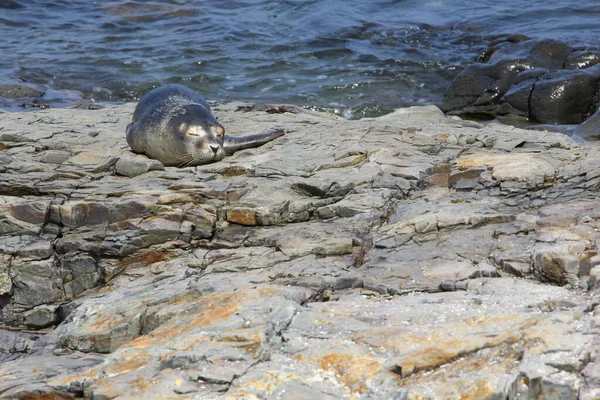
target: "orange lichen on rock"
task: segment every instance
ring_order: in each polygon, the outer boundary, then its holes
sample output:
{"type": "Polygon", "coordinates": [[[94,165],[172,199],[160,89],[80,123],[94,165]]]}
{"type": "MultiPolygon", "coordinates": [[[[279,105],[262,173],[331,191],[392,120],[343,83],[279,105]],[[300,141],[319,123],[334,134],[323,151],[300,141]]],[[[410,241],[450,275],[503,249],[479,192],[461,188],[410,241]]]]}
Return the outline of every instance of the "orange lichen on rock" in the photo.
{"type": "Polygon", "coordinates": [[[121,323],[124,320],[118,316],[107,316],[103,318],[97,319],[92,323],[86,327],[85,332],[91,334],[95,332],[99,332],[106,331],[113,329],[121,323]]]}
{"type": "Polygon", "coordinates": [[[496,393],[495,388],[491,387],[488,380],[484,379],[474,383],[470,388],[460,394],[460,400],[473,400],[484,399],[496,393]]]}
{"type": "Polygon", "coordinates": [[[282,384],[293,379],[300,379],[298,376],[292,373],[281,373],[273,371],[266,371],[261,375],[259,380],[243,381],[244,386],[239,388],[240,390],[229,391],[224,398],[228,400],[253,398],[253,396],[249,394],[248,389],[253,389],[264,392],[267,396],[274,390],[282,384]]]}
{"type": "Polygon", "coordinates": [[[252,211],[245,209],[231,209],[227,211],[226,218],[228,222],[234,223],[242,225],[248,225],[253,226],[257,224],[256,218],[256,214],[252,211]]]}
{"type": "Polygon", "coordinates": [[[153,384],[145,378],[143,377],[139,377],[129,382],[131,386],[141,390],[145,389],[151,386],[153,384]]]}
{"type": "Polygon", "coordinates": [[[322,369],[333,372],[344,385],[353,392],[363,393],[367,391],[366,381],[370,379],[381,370],[382,366],[380,362],[370,358],[345,354],[334,353],[320,358],[319,361],[322,369]]]}
{"type": "Polygon", "coordinates": [[[265,339],[264,334],[261,332],[255,332],[251,337],[246,346],[246,352],[254,356],[255,356],[261,352],[259,351],[263,348],[265,339]]]}
{"type": "Polygon", "coordinates": [[[537,318],[521,318],[516,315],[507,315],[503,316],[477,319],[475,325],[473,319],[469,319],[463,324],[455,324],[455,328],[444,331],[429,333],[423,336],[412,335],[402,338],[399,342],[404,342],[407,347],[411,346],[416,349],[401,357],[396,364],[402,372],[402,376],[407,376],[422,370],[429,370],[454,361],[458,358],[482,349],[498,346],[504,343],[511,343],[517,341],[522,337],[524,330],[536,324],[537,318]],[[490,335],[487,329],[481,329],[487,326],[492,326],[494,334],[490,335]],[[504,323],[508,323],[514,321],[509,327],[501,325],[504,323]]]}
{"type": "Polygon", "coordinates": [[[150,251],[143,253],[139,252],[132,256],[124,258],[121,262],[124,266],[128,266],[136,264],[141,264],[145,266],[158,262],[163,261],[167,261],[176,256],[167,251],[161,250],[159,251],[150,251]]]}
{"type": "Polygon", "coordinates": [[[152,358],[151,354],[147,353],[132,351],[128,351],[126,357],[120,358],[113,363],[107,368],[103,370],[104,375],[108,378],[125,374],[136,370],[146,365],[150,362],[152,358]]]}
{"type": "Polygon", "coordinates": [[[243,294],[219,293],[198,298],[196,302],[205,304],[205,307],[200,311],[185,317],[182,321],[163,325],[146,335],[143,335],[130,342],[126,347],[139,348],[143,348],[158,344],[162,344],[181,336],[185,332],[215,324],[240,311],[242,307],[243,294]]]}
{"type": "Polygon", "coordinates": [[[257,289],[262,296],[270,296],[283,295],[284,292],[281,290],[270,287],[262,287],[257,289]]]}
{"type": "MultiPolygon", "coordinates": [[[[82,374],[66,378],[52,384],[61,385],[84,379],[100,382],[105,379],[100,377],[108,378],[128,373],[142,368],[158,356],[153,353],[155,346],[162,345],[174,340],[183,341],[186,334],[196,329],[206,327],[220,322],[235,313],[241,310],[245,297],[243,292],[237,293],[222,293],[205,296],[194,300],[206,304],[201,311],[184,317],[181,323],[166,324],[159,327],[147,335],[142,335],[122,346],[117,350],[122,356],[112,358],[82,374]]],[[[192,345],[208,338],[202,335],[194,335],[188,346],[192,345]]],[[[95,324],[97,328],[116,323],[103,319],[95,324]]],[[[191,300],[187,295],[182,295],[177,301],[187,298],[191,300]]],[[[162,359],[168,356],[169,352],[162,355],[162,359]]]]}

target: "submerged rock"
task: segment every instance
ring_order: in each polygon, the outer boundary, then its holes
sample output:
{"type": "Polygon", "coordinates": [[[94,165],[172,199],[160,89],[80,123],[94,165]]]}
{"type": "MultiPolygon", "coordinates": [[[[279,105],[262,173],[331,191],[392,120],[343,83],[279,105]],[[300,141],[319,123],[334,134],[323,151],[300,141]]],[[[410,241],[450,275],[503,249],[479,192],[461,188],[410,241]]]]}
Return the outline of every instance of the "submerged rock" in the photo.
{"type": "Polygon", "coordinates": [[[59,109],[0,115],[0,311],[0,377],[0,393],[6,398],[51,397],[117,398],[130,396],[152,398],[287,398],[291,393],[298,398],[525,398],[547,393],[582,394],[592,399],[597,390],[597,326],[600,207],[600,149],[591,142],[578,143],[559,133],[529,131],[497,124],[482,125],[446,116],[436,107],[410,107],[378,118],[349,121],[332,115],[301,111],[278,113],[235,103],[216,106],[214,111],[234,135],[282,127],[289,133],[263,147],[241,151],[215,164],[177,169],[129,152],[123,132],[134,108],[131,104],[97,110],[59,109]]]}
{"type": "Polygon", "coordinates": [[[0,97],[5,98],[11,99],[28,98],[32,98],[41,97],[45,92],[24,85],[8,84],[0,85],[0,97]]]}

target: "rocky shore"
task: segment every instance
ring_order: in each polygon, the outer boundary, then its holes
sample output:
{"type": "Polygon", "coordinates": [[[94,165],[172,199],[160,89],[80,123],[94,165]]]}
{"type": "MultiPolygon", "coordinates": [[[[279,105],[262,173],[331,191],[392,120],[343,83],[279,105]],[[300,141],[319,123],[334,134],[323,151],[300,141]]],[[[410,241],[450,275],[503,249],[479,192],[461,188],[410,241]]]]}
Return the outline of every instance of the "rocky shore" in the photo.
{"type": "Polygon", "coordinates": [[[0,397],[10,399],[170,399],[600,399],[600,316],[598,311],[600,280],[600,143],[575,141],[559,133],[524,130],[494,123],[485,126],[445,115],[435,106],[406,108],[375,119],[349,120],[290,107],[229,103],[215,106],[213,111],[232,136],[282,128],[286,135],[260,148],[242,151],[215,164],[178,169],[130,152],[123,136],[135,104],[98,109],[48,109],[25,113],[0,113],[0,397]]]}

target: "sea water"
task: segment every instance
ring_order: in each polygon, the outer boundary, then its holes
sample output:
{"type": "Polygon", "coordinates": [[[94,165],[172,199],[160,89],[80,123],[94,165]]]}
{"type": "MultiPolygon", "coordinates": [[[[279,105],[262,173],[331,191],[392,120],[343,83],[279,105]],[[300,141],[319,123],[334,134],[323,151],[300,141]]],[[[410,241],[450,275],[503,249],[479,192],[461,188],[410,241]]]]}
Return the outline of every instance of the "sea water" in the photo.
{"type": "Polygon", "coordinates": [[[101,102],[135,101],[151,88],[170,82],[183,83],[212,100],[239,100],[258,103],[290,103],[321,110],[329,110],[350,118],[381,115],[399,107],[424,104],[440,104],[445,90],[459,71],[473,61],[489,42],[500,35],[521,34],[534,38],[551,38],[565,41],[575,46],[597,49],[600,36],[600,2],[596,0],[547,0],[541,3],[518,0],[306,0],[100,1],[78,0],[0,0],[0,84],[23,83],[50,90],[83,92],[84,97],[101,102]]]}

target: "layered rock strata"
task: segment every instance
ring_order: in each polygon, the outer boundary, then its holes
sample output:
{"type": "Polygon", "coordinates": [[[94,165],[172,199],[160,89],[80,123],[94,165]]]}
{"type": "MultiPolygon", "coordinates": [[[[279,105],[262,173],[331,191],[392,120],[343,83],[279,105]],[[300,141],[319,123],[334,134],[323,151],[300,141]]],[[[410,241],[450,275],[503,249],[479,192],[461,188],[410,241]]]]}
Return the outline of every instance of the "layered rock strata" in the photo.
{"type": "Polygon", "coordinates": [[[577,143],[559,133],[527,131],[499,124],[483,125],[446,116],[434,106],[406,108],[380,118],[352,121],[295,108],[266,107],[266,112],[238,102],[214,106],[215,113],[232,136],[282,128],[287,135],[259,148],[242,151],[215,164],[177,169],[129,152],[123,132],[133,110],[132,104],[95,110],[52,109],[28,113],[0,114],[0,307],[0,397],[9,398],[163,399],[167,398],[286,399],[428,399],[539,398],[592,399],[600,397],[599,318],[600,147],[594,142],[577,143]]]}

